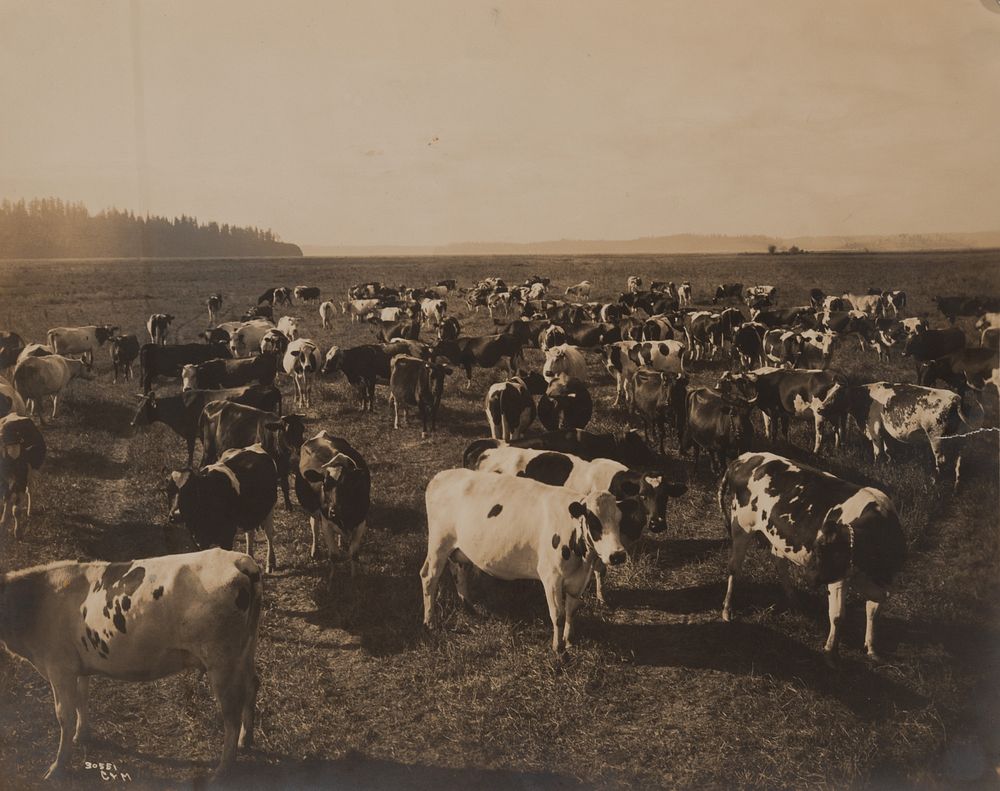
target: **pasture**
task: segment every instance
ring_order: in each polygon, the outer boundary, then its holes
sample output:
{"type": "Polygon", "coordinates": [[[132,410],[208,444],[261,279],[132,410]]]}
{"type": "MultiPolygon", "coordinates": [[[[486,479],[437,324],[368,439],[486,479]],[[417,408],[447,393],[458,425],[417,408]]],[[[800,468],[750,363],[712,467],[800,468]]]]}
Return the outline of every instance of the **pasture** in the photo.
{"type": "MultiPolygon", "coordinates": [[[[240,786],[457,787],[620,787],[809,788],[934,786],[995,779],[1000,760],[1000,631],[998,627],[998,448],[996,432],[970,439],[958,496],[932,482],[930,452],[900,450],[891,464],[873,465],[870,446],[852,430],[845,448],[811,459],[811,422],[794,421],[791,447],[779,440],[773,448],[853,480],[883,487],[900,511],[910,557],[883,612],[880,666],[864,659],[864,608],[850,602],[838,667],[824,665],[820,652],[826,632],[826,592],[809,588],[793,570],[798,601],[786,603],[769,553],[752,549],[736,597],[734,623],[720,621],[728,549],[716,501],[716,480],[704,456],[697,470],[668,439],[666,475],[689,485],[688,494],[669,503],[667,532],[645,536],[638,559],[608,573],[608,607],[599,607],[589,593],[577,618],[578,644],[563,661],[551,654],[547,611],[539,583],[506,583],[480,577],[472,589],[484,612],[466,613],[445,581],[439,632],[422,629],[419,568],[427,551],[423,491],[436,471],[461,465],[463,447],[488,433],[482,395],[501,373],[477,369],[468,392],[459,373],[447,382],[436,434],[422,441],[418,424],[394,431],[384,386],[378,389],[375,414],[362,414],[344,378],[318,381],[306,419],[308,437],[323,427],[359,448],[373,471],[373,505],[356,577],[341,563],[330,591],[325,584],[326,560],[310,561],[308,519],[301,509],[275,511],[279,571],[267,577],[258,662],[261,678],[256,749],[238,760],[240,786]]],[[[51,326],[110,322],[141,337],[151,312],[175,314],[168,342],[193,342],[207,323],[205,297],[216,290],[225,295],[221,320],[234,319],[269,286],[317,285],[325,298],[340,303],[350,285],[369,280],[420,286],[452,277],[465,286],[494,274],[515,285],[535,273],[552,278],[554,294],[585,278],[594,281],[593,299],[616,299],[629,274],[693,284],[695,305],[705,305],[719,282],[774,283],[783,306],[807,303],[812,286],[832,294],[874,286],[908,291],[910,313],[944,326],[931,301],[933,295],[1000,293],[1000,252],[773,256],[578,257],[240,261],[0,262],[0,326],[39,342],[51,326]]],[[[75,381],[44,431],[50,452],[34,490],[32,521],[22,542],[0,534],[0,565],[4,571],[58,559],[130,559],[189,549],[184,530],[165,529],[164,473],[184,466],[184,442],[163,425],[131,429],[138,382],[113,384],[106,351],[97,357],[94,381],[75,381]]],[[[180,787],[209,774],[221,745],[221,720],[204,679],[190,672],[154,683],[130,684],[95,678],[90,693],[95,742],[85,760],[113,762],[143,787],[180,787]]],[[[0,766],[6,787],[37,785],[56,750],[57,731],[49,688],[28,664],[0,657],[0,766]]],[[[854,383],[915,380],[912,365],[895,351],[889,364],[846,343],[831,363],[854,383]]],[[[620,430],[629,420],[596,353],[588,355],[594,431],[620,430]]],[[[340,315],[323,331],[315,306],[292,308],[322,349],[371,342],[371,329],[340,315]]],[[[458,294],[447,301],[468,335],[493,331],[487,312],[470,316],[458,294]]],[[[692,385],[714,384],[726,363],[692,363],[692,385]]],[[[70,786],[101,785],[77,750],[70,786]]],[[[985,398],[987,425],[997,426],[997,395],[991,388],[985,398]]],[[[291,383],[279,377],[287,412],[292,412],[291,383]]],[[[528,349],[528,361],[539,370],[543,354],[528,349]]]]}

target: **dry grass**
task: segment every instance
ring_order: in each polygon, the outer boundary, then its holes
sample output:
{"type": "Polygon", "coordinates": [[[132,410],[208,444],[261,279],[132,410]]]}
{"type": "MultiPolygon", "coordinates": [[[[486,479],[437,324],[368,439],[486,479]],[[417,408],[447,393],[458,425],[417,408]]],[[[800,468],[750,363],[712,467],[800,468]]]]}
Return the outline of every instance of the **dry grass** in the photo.
{"type": "MultiPolygon", "coordinates": [[[[373,470],[375,501],[357,578],[340,568],[333,592],[323,586],[324,565],[308,560],[308,523],[302,511],[277,512],[279,572],[266,581],[267,606],[262,627],[258,750],[241,758],[241,786],[456,787],[577,786],[812,788],[950,786],[968,778],[986,784],[1000,758],[997,674],[997,447],[995,434],[971,441],[958,498],[930,484],[929,453],[899,453],[891,466],[873,467],[868,449],[856,441],[818,461],[849,478],[879,482],[898,503],[912,551],[882,625],[885,664],[873,668],[862,658],[863,608],[850,608],[841,666],[830,671],[817,653],[825,634],[825,599],[798,578],[799,602],[785,604],[768,556],[752,552],[736,598],[737,622],[719,621],[726,556],[708,463],[695,470],[670,447],[669,471],[690,484],[689,494],[672,504],[668,534],[649,538],[637,562],[611,575],[608,610],[589,600],[580,613],[580,645],[564,663],[551,657],[544,599],[537,584],[477,580],[475,591],[484,613],[462,612],[447,583],[441,606],[443,630],[427,635],[420,627],[419,569],[425,547],[422,490],[435,471],[460,464],[464,444],[486,431],[480,400],[494,373],[479,371],[471,394],[449,381],[437,436],[421,442],[418,428],[393,431],[382,389],[375,416],[359,414],[343,380],[320,384],[307,425],[343,435],[364,452],[373,470]]],[[[785,305],[802,303],[815,284],[831,293],[877,286],[907,289],[915,313],[931,312],[933,294],[999,292],[996,253],[967,254],[676,257],[214,262],[0,263],[0,325],[38,341],[49,326],[112,321],[140,335],[149,312],[168,311],[180,317],[173,340],[191,341],[204,324],[203,298],[216,289],[226,294],[226,318],[236,315],[269,285],[315,284],[337,301],[349,284],[368,279],[421,284],[452,276],[464,284],[492,273],[518,283],[537,271],[561,286],[589,277],[599,297],[615,297],[629,274],[691,282],[701,303],[718,281],[776,282],[785,305]]],[[[128,428],[136,386],[110,384],[108,360],[100,360],[98,380],[74,384],[62,415],[45,429],[50,449],[27,538],[0,537],[4,570],[59,558],[121,559],[159,554],[181,547],[176,535],[165,538],[163,506],[155,490],[163,469],[183,464],[183,442],[162,426],[135,432],[128,428]]],[[[222,730],[204,680],[190,673],[151,684],[132,685],[96,679],[92,689],[93,721],[99,739],[86,758],[114,762],[147,787],[177,787],[204,777],[217,759],[222,730]]],[[[34,786],[55,752],[56,730],[48,687],[29,666],[1,659],[0,669],[0,768],[9,786],[34,786]]],[[[898,358],[884,365],[850,347],[834,361],[853,381],[913,380],[912,370],[898,358]]],[[[339,317],[332,332],[322,331],[314,308],[295,310],[322,345],[366,343],[370,332],[339,317]]],[[[614,386],[594,358],[595,430],[620,428],[626,416],[610,407],[614,386]]],[[[807,426],[800,424],[784,451],[806,457],[807,426]]],[[[77,754],[72,785],[101,784],[77,754]]],[[[469,332],[487,332],[491,323],[482,315],[464,321],[469,332]]],[[[711,382],[719,367],[695,366],[695,383],[711,382]]],[[[997,399],[991,392],[986,414],[997,425],[997,399]]]]}

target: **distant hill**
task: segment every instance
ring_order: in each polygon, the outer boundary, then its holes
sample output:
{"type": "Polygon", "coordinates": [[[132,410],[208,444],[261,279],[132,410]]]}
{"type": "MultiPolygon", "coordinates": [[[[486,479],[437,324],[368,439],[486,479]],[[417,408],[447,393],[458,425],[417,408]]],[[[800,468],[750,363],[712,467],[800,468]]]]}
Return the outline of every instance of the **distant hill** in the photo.
{"type": "Polygon", "coordinates": [[[156,216],[137,216],[133,213],[115,209],[105,210],[92,216],[82,203],[68,203],[55,198],[12,202],[5,199],[0,206],[0,259],[75,258],[194,257],[302,256],[302,250],[296,245],[281,241],[272,231],[212,222],[203,225],[196,218],[183,215],[172,219],[156,216]]]}
{"type": "Polygon", "coordinates": [[[907,251],[1000,248],[1000,231],[975,233],[939,233],[860,236],[774,237],[762,235],[746,235],[738,236],[683,234],[639,238],[628,240],[559,240],[523,243],[495,242],[466,242],[435,246],[303,246],[305,254],[311,256],[421,256],[444,255],[560,255],[617,254],[766,253],[772,244],[777,251],[784,251],[794,246],[807,251],[907,251]]]}

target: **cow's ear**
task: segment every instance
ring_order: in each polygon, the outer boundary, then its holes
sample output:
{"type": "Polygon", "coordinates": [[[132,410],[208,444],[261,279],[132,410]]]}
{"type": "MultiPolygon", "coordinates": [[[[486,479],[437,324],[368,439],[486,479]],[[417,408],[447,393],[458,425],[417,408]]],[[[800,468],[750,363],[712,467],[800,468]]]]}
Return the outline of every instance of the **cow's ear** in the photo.
{"type": "Polygon", "coordinates": [[[584,516],[587,511],[586,506],[581,501],[572,501],[569,506],[569,513],[572,518],[579,518],[584,516]]]}
{"type": "Polygon", "coordinates": [[[299,357],[301,352],[299,352],[301,351],[297,349],[295,350],[289,350],[289,354],[294,357],[299,357]]]}
{"type": "Polygon", "coordinates": [[[312,469],[307,469],[302,474],[303,478],[310,483],[320,483],[323,479],[323,474],[316,470],[312,469]]]}

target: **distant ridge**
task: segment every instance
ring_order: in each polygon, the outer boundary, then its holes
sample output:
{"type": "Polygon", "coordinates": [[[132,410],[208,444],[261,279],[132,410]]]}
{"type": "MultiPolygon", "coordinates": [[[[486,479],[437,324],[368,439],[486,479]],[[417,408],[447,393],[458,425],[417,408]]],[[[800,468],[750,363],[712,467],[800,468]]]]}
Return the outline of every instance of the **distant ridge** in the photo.
{"type": "Polygon", "coordinates": [[[794,246],[807,251],[866,251],[878,252],[1000,248],[1000,231],[972,233],[939,233],[849,236],[812,236],[784,238],[761,235],[743,235],[739,236],[684,234],[644,237],[628,240],[558,240],[522,243],[500,242],[461,242],[438,246],[301,246],[306,256],[413,256],[458,255],[556,255],[623,254],[767,253],[771,245],[781,252],[794,246]]]}

